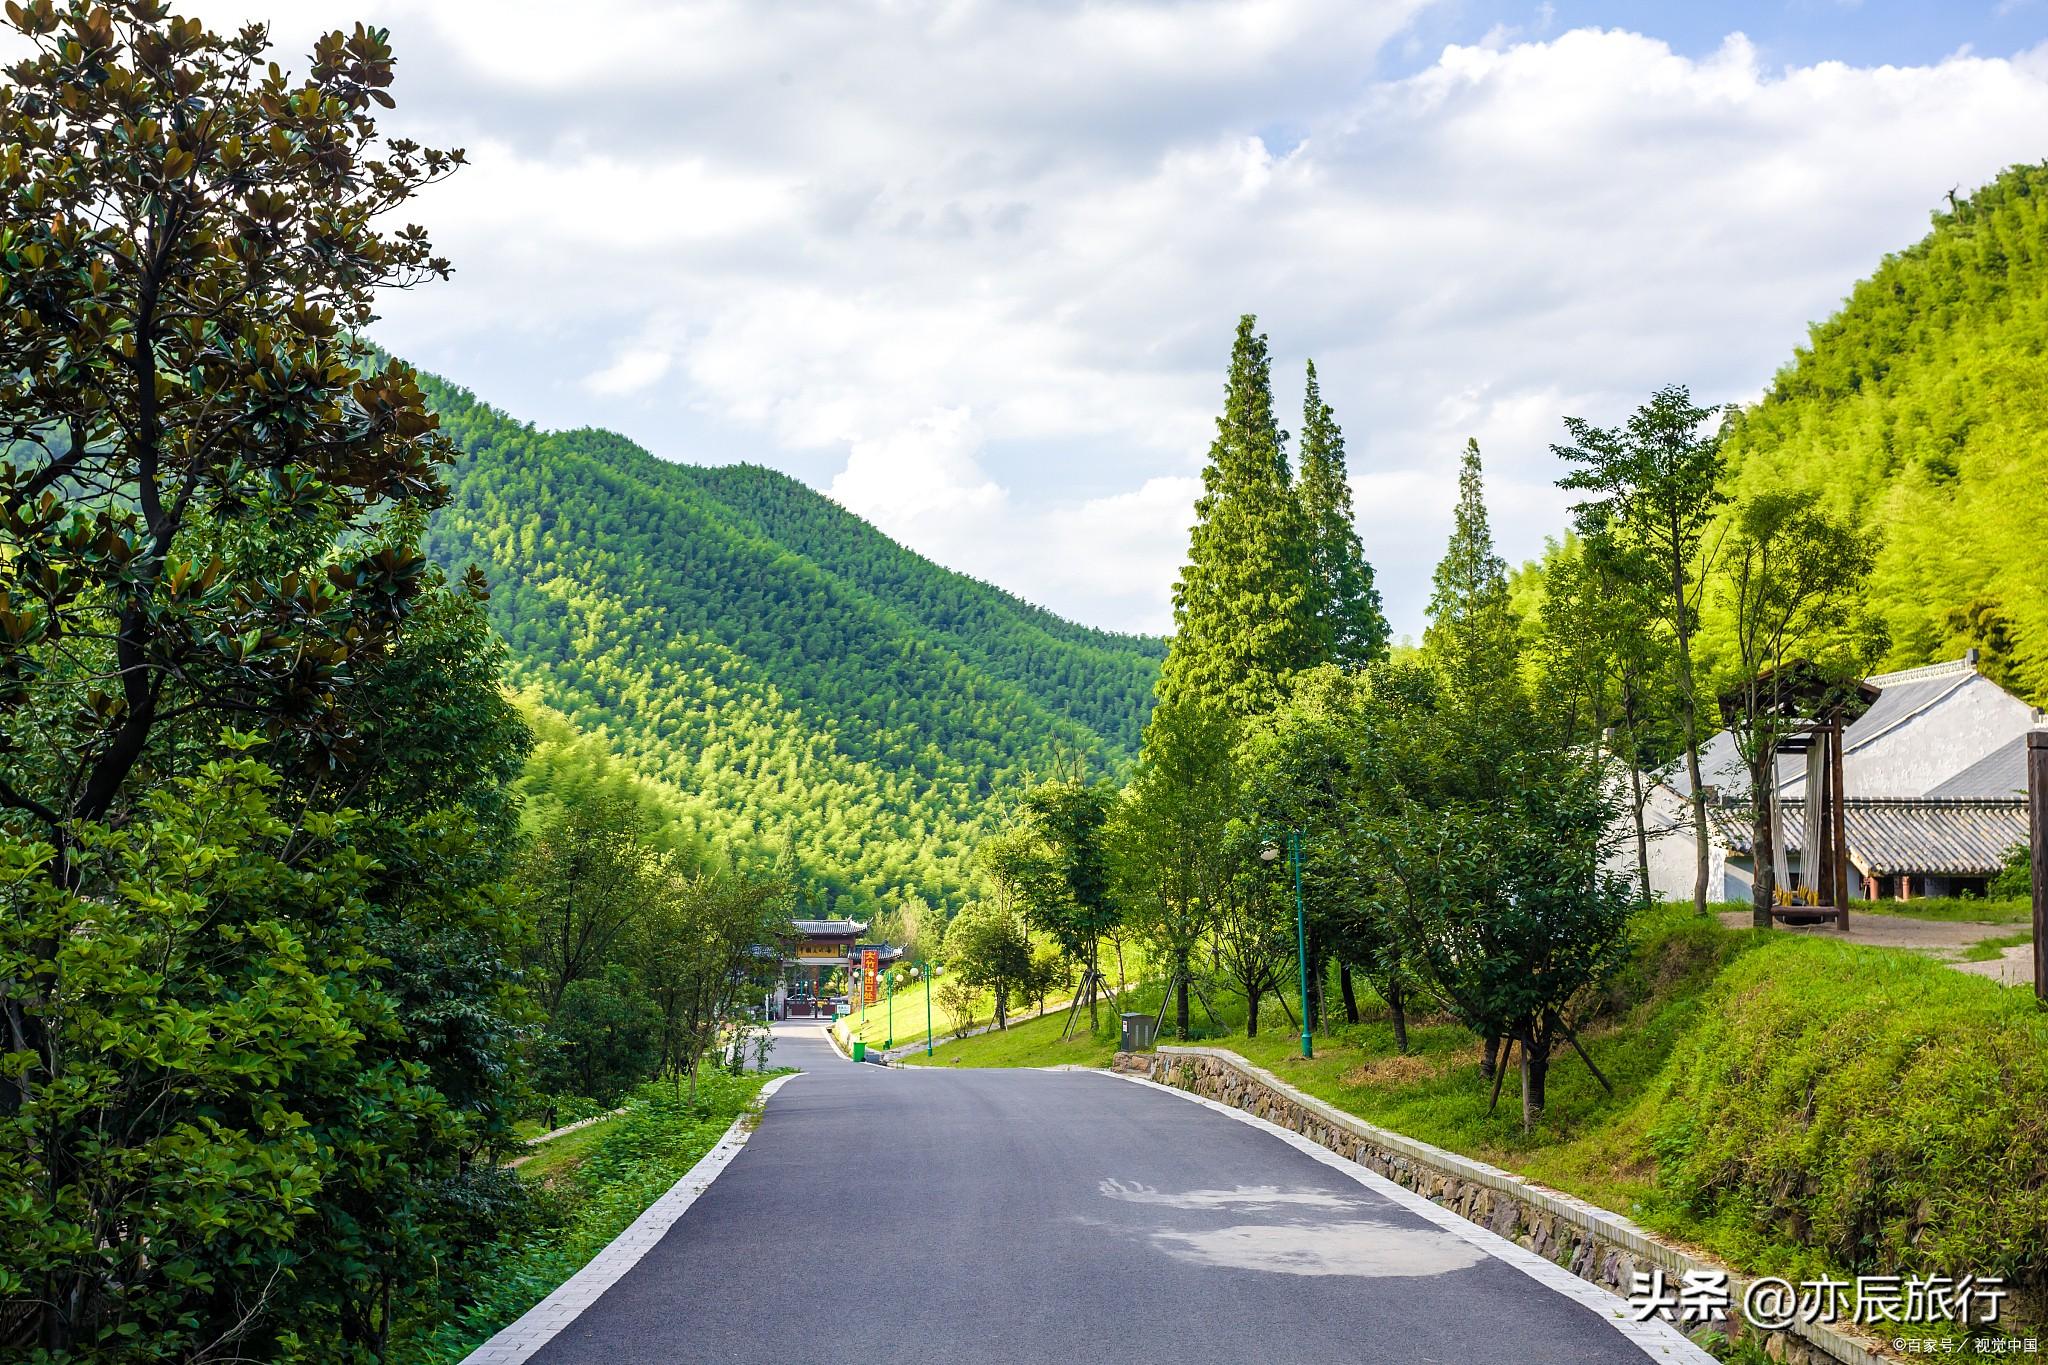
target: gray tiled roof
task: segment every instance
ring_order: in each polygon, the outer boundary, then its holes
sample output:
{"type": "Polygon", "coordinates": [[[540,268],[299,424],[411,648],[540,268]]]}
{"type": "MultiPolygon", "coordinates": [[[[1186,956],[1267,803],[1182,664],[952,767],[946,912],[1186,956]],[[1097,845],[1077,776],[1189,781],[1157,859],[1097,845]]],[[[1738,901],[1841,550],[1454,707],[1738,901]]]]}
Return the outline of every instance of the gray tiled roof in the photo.
{"type": "MultiPolygon", "coordinates": [[[[2007,852],[2027,836],[2027,811],[2024,801],[1974,799],[1850,800],[1844,802],[1844,826],[1851,862],[1865,873],[1876,875],[1907,873],[1987,877],[2002,868],[2007,852]]],[[[1781,822],[1788,853],[1802,853],[1804,830],[1803,801],[1781,801],[1781,822]]],[[[1748,820],[1731,818],[1720,823],[1733,851],[1746,856],[1752,851],[1748,820]]]]}
{"type": "Polygon", "coordinates": [[[791,924],[794,931],[805,936],[840,938],[856,938],[868,928],[866,923],[847,920],[792,919],[791,924]]]}
{"type": "Polygon", "coordinates": [[[2020,735],[1928,792],[1932,798],[2010,798],[2024,795],[2026,790],[2026,736],[2020,735]]]}

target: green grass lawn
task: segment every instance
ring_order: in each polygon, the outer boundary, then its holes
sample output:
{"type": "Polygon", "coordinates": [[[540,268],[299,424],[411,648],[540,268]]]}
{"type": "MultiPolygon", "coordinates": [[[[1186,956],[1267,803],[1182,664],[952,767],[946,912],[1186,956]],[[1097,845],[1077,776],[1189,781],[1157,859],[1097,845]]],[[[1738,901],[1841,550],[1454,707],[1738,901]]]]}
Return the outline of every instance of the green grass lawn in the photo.
{"type": "Polygon", "coordinates": [[[1911,900],[1852,901],[1850,913],[1871,913],[1944,922],[2026,923],[2031,920],[2031,903],[2025,899],[1928,898],[1911,900]]]}
{"type": "Polygon", "coordinates": [[[557,1179],[578,1166],[605,1141],[608,1128],[625,1115],[610,1116],[532,1148],[531,1155],[516,1168],[523,1179],[544,1182],[557,1179]]]}
{"type": "Polygon", "coordinates": [[[1990,961],[2001,958],[2005,948],[2033,943],[2033,935],[2030,929],[2007,935],[1987,938],[1970,945],[1959,954],[1958,960],[1967,962],[1990,961]]]}
{"type": "MultiPolygon", "coordinates": [[[[2031,921],[2031,904],[2027,899],[1925,898],[1909,900],[1851,900],[1851,915],[1872,914],[1940,922],[1974,922],[1998,924],[2027,923],[2031,921]]],[[[1752,907],[1748,901],[1714,903],[1708,908],[1716,912],[1749,912],[1752,907]]]]}
{"type": "MultiPolygon", "coordinates": [[[[922,1044],[927,1038],[927,990],[924,982],[897,988],[892,1013],[887,997],[863,1012],[857,1007],[834,1027],[843,1047],[859,1039],[878,1049],[893,1037],[895,1049],[922,1044]]],[[[935,995],[930,1002],[932,1036],[938,1040],[949,1040],[959,1022],[935,995]]],[[[970,1026],[991,1024],[994,1013],[989,999],[984,994],[973,1013],[970,1026]]],[[[1127,948],[1124,967],[1133,979],[1143,973],[1142,955],[1127,948]]],[[[1072,989],[1060,989],[1048,996],[1049,1009],[1072,1000],[1072,989]]],[[[1114,961],[1103,965],[1113,990],[1117,973],[1114,961]]],[[[1116,1007],[1112,997],[1105,997],[1102,1010],[1113,1017],[1116,1007]]],[[[1035,1003],[1012,1007],[1012,1016],[1030,1011],[1035,1003]]],[[[1154,1008],[1158,1002],[1156,992],[1151,999],[1154,1008]]]]}
{"type": "MultiPolygon", "coordinates": [[[[927,991],[925,983],[920,982],[896,990],[893,1008],[895,1046],[921,1042],[926,1037],[927,991]]],[[[885,994],[884,999],[863,1012],[858,1005],[838,1026],[837,1032],[843,1047],[858,1039],[880,1048],[891,1035],[891,1007],[885,994]]],[[[956,1022],[951,1013],[935,998],[930,1001],[932,1027],[938,1037],[946,1037],[956,1022]]]]}

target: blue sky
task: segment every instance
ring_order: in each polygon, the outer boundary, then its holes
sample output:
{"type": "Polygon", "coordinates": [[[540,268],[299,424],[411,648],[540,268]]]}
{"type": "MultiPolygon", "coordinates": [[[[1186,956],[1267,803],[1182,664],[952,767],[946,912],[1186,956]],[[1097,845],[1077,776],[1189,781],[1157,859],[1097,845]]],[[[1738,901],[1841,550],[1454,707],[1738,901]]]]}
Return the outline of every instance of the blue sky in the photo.
{"type": "MultiPolygon", "coordinates": [[[[453,282],[388,300],[378,339],[527,421],[614,427],[670,460],[767,463],[801,477],[927,555],[1097,626],[1163,630],[1237,314],[1254,311],[1271,338],[1283,426],[1297,427],[1303,361],[1312,357],[1349,440],[1360,527],[1398,633],[1419,633],[1430,570],[1448,531],[1458,449],[1481,440],[1497,536],[1510,559],[1533,556],[1566,519],[1549,446],[1566,414],[1612,422],[1661,383],[1686,382],[1707,402],[1746,402],[1880,257],[1921,237],[1946,191],[2048,156],[2048,0],[1979,3],[1513,4],[1482,0],[791,0],[580,0],[573,23],[552,0],[383,0],[365,16],[390,26],[401,72],[390,130],[468,150],[473,165],[416,206],[459,272],[453,282]]],[[[287,51],[303,51],[330,4],[199,0],[209,19],[267,15],[287,51]]]]}
{"type": "Polygon", "coordinates": [[[1656,35],[1682,54],[1698,57],[1712,53],[1732,30],[1746,33],[1770,65],[1809,65],[1830,60],[1857,66],[1924,65],[1968,47],[1986,54],[2009,54],[2048,39],[2048,4],[2041,0],[1744,0],[1728,3],[1580,3],[1558,0],[1546,7],[1508,0],[1473,0],[1435,7],[1418,15],[1403,41],[1389,52],[1390,69],[1404,75],[1433,60],[1443,44],[1477,42],[1496,27],[1519,30],[1517,38],[1538,39],[1576,27],[1621,28],[1656,35]]]}

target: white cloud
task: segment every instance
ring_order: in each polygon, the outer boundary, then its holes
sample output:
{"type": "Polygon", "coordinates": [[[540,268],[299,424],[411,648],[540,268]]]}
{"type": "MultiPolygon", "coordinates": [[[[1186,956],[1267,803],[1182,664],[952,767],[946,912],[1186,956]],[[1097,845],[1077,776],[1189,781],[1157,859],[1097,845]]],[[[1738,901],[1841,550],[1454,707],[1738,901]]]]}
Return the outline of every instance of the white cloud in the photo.
{"type": "Polygon", "coordinates": [[[588,375],[584,383],[587,390],[600,396],[617,397],[639,392],[653,385],[667,374],[672,364],[672,356],[665,351],[641,347],[624,350],[608,367],[588,375]]]}
{"type": "Polygon", "coordinates": [[[886,530],[912,541],[923,535],[965,542],[962,532],[986,530],[986,515],[1002,506],[1005,492],[981,471],[974,458],[982,439],[969,409],[938,410],[894,431],[852,440],[846,465],[827,490],[832,498],[886,530]]]}
{"type": "MultiPolygon", "coordinates": [[[[921,550],[1095,624],[1161,629],[1237,313],[1255,310],[1273,339],[1283,426],[1297,426],[1301,357],[1312,354],[1350,438],[1361,525],[1399,631],[1416,632],[1466,435],[1484,443],[1497,532],[1511,557],[1535,553],[1564,517],[1548,447],[1563,413],[1613,421],[1662,382],[1689,381],[1707,402],[1749,398],[1882,254],[1917,239],[1945,190],[2040,156],[2048,114],[2048,48],[2006,59],[1959,55],[1921,67],[1769,69],[1739,33],[1697,59],[1624,30],[1557,31],[1548,5],[1522,30],[1443,50],[1405,80],[1373,79],[1380,49],[1401,41],[1422,1],[1274,0],[1008,5],[988,0],[893,0],[813,6],[595,0],[570,24],[537,0],[388,0],[401,74],[393,126],[430,142],[467,144],[476,164],[416,209],[459,268],[455,283],[390,301],[380,339],[527,418],[619,426],[670,458],[755,459],[811,471],[838,498],[921,550]]],[[[286,7],[281,31],[309,31],[313,6],[286,7]]]]}

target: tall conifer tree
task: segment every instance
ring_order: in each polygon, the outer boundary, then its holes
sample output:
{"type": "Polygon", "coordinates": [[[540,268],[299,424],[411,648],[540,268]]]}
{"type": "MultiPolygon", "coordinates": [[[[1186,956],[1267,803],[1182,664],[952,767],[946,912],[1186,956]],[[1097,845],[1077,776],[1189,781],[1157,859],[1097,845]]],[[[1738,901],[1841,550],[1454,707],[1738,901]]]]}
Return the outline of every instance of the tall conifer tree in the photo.
{"type": "Polygon", "coordinates": [[[1175,637],[1160,677],[1159,694],[1166,700],[1193,699],[1239,717],[1269,712],[1284,699],[1296,673],[1316,660],[1309,548],[1272,402],[1268,340],[1256,332],[1254,316],[1241,318],[1232,354],[1225,406],[1210,453],[1186,565],[1174,589],[1175,637]]]}
{"type": "Polygon", "coordinates": [[[1453,703],[1480,704],[1518,686],[1519,626],[1509,598],[1505,561],[1496,553],[1485,504],[1479,445],[1469,439],[1462,460],[1454,527],[1444,556],[1435,570],[1424,647],[1437,661],[1453,689],[1453,703]]]}
{"type": "Polygon", "coordinates": [[[1308,364],[1297,496],[1309,549],[1312,572],[1311,590],[1319,659],[1351,668],[1369,663],[1385,654],[1389,633],[1371,565],[1366,561],[1355,527],[1343,436],[1331,407],[1321,399],[1316,369],[1312,360],[1308,364]]]}

